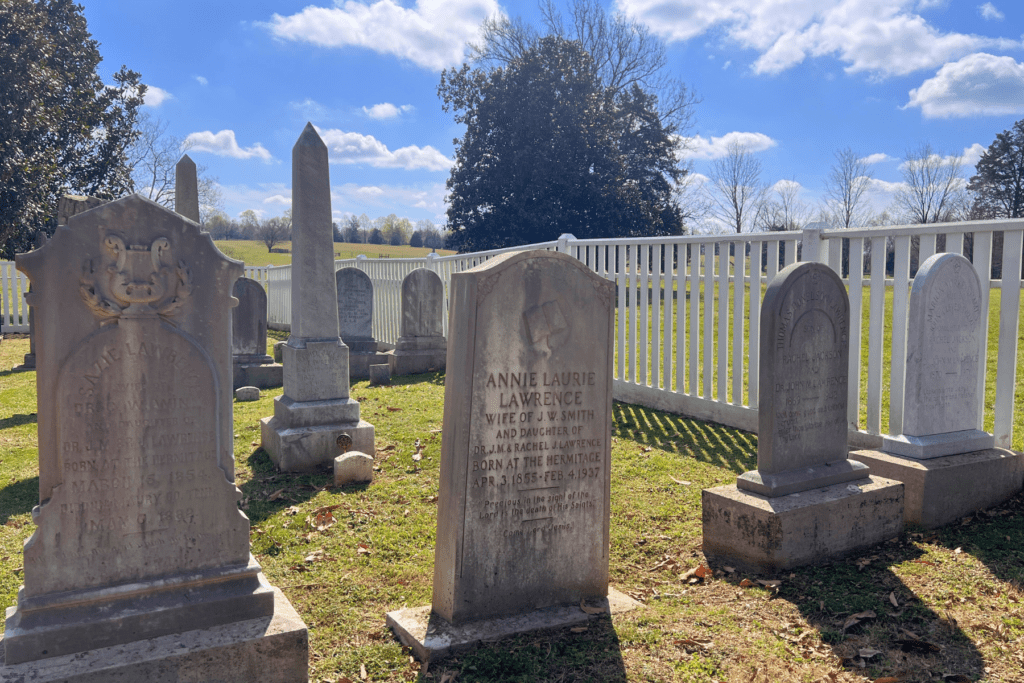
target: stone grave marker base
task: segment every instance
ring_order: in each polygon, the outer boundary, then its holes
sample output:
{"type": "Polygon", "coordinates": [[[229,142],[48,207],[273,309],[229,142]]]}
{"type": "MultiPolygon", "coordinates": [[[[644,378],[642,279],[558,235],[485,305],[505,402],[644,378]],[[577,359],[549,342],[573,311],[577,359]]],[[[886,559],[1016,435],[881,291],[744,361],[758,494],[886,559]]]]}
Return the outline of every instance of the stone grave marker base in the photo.
{"type": "Polygon", "coordinates": [[[254,363],[244,363],[234,362],[233,367],[233,388],[236,389],[243,386],[253,386],[262,389],[274,388],[283,386],[283,364],[273,363],[271,356],[266,356],[267,361],[254,363]]]}
{"type": "Polygon", "coordinates": [[[857,552],[899,535],[903,528],[904,487],[901,482],[874,476],[780,497],[770,498],[729,485],[702,490],[703,551],[709,562],[729,565],[745,571],[772,572],[804,565],[825,563],[857,552]]]}
{"type": "Polygon", "coordinates": [[[139,583],[97,589],[73,591],[35,598],[19,597],[18,606],[8,607],[4,642],[5,662],[17,663],[117,645],[129,641],[271,615],[274,608],[273,589],[260,572],[260,567],[251,556],[248,566],[218,568],[139,583]]]}
{"type": "Polygon", "coordinates": [[[905,522],[931,528],[942,526],[974,512],[995,506],[1015,496],[1024,486],[1024,454],[1004,449],[988,449],[982,451],[921,460],[912,459],[874,450],[855,451],[850,456],[864,461],[881,476],[903,482],[905,489],[905,522]]]}
{"type": "MultiPolygon", "coordinates": [[[[549,607],[518,615],[474,621],[455,626],[431,610],[430,606],[403,609],[387,613],[386,622],[403,644],[411,648],[416,658],[423,662],[469,647],[476,643],[490,641],[521,633],[550,628],[564,627],[584,622],[599,615],[592,615],[585,612],[577,605],[549,607]]],[[[603,609],[603,613],[619,614],[637,608],[640,603],[609,586],[607,597],[587,602],[588,606],[603,609]]]]}
{"type": "Polygon", "coordinates": [[[865,478],[870,474],[869,468],[862,463],[848,459],[836,461],[777,473],[768,473],[757,470],[749,471],[739,476],[736,483],[739,488],[770,497],[778,497],[813,489],[865,478]]]}
{"type": "Polygon", "coordinates": [[[273,611],[270,615],[199,630],[194,630],[13,665],[0,665],[0,683],[127,683],[179,683],[183,681],[201,681],[221,683],[292,683],[308,681],[308,634],[306,626],[280,590],[273,589],[273,611]]]}
{"type": "MultiPolygon", "coordinates": [[[[275,416],[261,419],[262,446],[280,470],[290,472],[314,472],[322,465],[332,465],[338,454],[337,437],[344,432],[352,437],[352,450],[375,454],[374,426],[363,420],[306,426],[278,428],[281,424],[275,416]]],[[[283,396],[275,400],[275,413],[279,401],[283,396]]]]}
{"type": "Polygon", "coordinates": [[[375,352],[367,353],[354,352],[350,350],[349,361],[349,372],[350,380],[367,379],[370,377],[370,365],[388,364],[388,356],[383,353],[379,353],[375,352]]]}
{"type": "Polygon", "coordinates": [[[882,451],[917,459],[928,459],[990,449],[994,448],[994,438],[992,434],[974,429],[953,432],[918,436],[901,435],[884,437],[882,451]]]}
{"type": "Polygon", "coordinates": [[[440,338],[439,346],[432,348],[403,348],[401,341],[395,350],[387,352],[386,356],[392,376],[397,376],[445,370],[447,354],[444,338],[440,338]]]}

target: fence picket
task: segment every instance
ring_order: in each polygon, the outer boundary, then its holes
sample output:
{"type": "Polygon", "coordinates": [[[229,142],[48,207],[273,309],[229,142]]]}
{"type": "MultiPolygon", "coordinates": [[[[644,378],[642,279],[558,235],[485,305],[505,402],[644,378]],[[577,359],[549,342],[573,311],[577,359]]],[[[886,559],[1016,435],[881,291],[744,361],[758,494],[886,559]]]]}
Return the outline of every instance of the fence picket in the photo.
{"type": "Polygon", "coordinates": [[[1021,276],[1021,252],[1024,245],[1024,234],[1020,231],[1005,231],[1004,236],[1000,298],[1000,316],[996,380],[996,397],[993,433],[996,447],[1011,448],[1013,432],[1014,394],[1016,384],[1021,276]]]}
{"type": "Polygon", "coordinates": [[[893,302],[892,331],[890,353],[891,368],[890,373],[890,393],[888,434],[902,434],[904,398],[906,377],[906,362],[910,249],[911,235],[900,235],[895,238],[894,251],[893,302]]]}
{"type": "Polygon", "coordinates": [[[867,431],[871,434],[881,434],[881,388],[882,384],[883,332],[885,294],[885,237],[876,237],[871,239],[871,285],[869,331],[868,398],[867,413],[867,431]]]}
{"type": "Polygon", "coordinates": [[[754,407],[758,406],[759,390],[759,325],[761,297],[761,259],[763,242],[757,241],[751,243],[751,251],[749,281],[749,295],[750,299],[749,312],[749,344],[748,393],[747,406],[754,407]]]}
{"type": "Polygon", "coordinates": [[[715,243],[705,243],[703,264],[704,270],[704,288],[703,292],[704,310],[703,368],[702,397],[709,400],[713,399],[712,391],[714,350],[713,342],[715,301],[714,292],[714,260],[715,243]]]}
{"type": "Polygon", "coordinates": [[[850,331],[848,393],[848,417],[849,429],[856,431],[859,427],[859,412],[861,389],[861,367],[863,295],[864,238],[854,238],[849,240],[849,284],[848,288],[850,305],[850,331]]]}

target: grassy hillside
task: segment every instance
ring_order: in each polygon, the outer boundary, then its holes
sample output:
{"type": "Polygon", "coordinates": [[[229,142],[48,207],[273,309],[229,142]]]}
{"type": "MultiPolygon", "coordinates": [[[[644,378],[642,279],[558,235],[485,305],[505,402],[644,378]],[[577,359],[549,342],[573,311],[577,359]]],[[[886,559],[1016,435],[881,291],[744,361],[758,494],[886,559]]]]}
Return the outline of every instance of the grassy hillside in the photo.
{"type": "MultiPolygon", "coordinates": [[[[214,242],[223,253],[232,258],[243,261],[248,265],[254,266],[277,265],[287,265],[291,263],[291,242],[284,242],[275,246],[275,253],[269,253],[262,242],[251,240],[218,240],[214,242]]],[[[343,243],[334,243],[335,259],[355,258],[358,254],[364,254],[369,258],[404,258],[423,257],[432,251],[428,248],[416,248],[405,245],[399,246],[343,243]]],[[[449,250],[437,250],[439,255],[450,255],[456,252],[449,250]]]]}

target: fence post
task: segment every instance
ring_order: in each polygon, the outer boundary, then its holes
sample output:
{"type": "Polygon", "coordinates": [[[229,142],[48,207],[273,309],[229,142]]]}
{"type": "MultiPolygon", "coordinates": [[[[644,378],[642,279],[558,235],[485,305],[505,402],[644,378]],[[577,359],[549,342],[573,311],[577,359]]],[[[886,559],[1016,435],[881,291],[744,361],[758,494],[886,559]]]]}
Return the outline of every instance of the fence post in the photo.
{"type": "Polygon", "coordinates": [[[438,274],[439,276],[442,275],[439,271],[439,262],[440,256],[435,252],[431,252],[426,255],[426,267],[430,270],[438,274]]]}
{"type": "Polygon", "coordinates": [[[807,262],[822,262],[823,230],[829,226],[825,223],[810,223],[802,230],[802,261],[807,262]]]}
{"type": "Polygon", "coordinates": [[[572,234],[564,233],[558,237],[557,244],[557,251],[571,255],[571,248],[569,242],[577,240],[572,234]]]}

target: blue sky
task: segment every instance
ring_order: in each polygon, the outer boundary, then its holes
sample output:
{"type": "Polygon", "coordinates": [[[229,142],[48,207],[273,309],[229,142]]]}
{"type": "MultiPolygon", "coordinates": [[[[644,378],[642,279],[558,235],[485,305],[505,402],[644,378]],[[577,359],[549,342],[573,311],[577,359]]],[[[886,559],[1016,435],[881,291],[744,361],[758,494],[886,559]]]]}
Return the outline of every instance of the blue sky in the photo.
{"type": "MultiPolygon", "coordinates": [[[[230,216],[250,208],[269,218],[290,206],[290,150],[308,119],[319,129],[330,150],[333,214],[396,215],[444,223],[444,186],[454,154],[452,140],[464,132],[442,108],[436,93],[441,69],[462,64],[465,44],[475,38],[482,20],[496,11],[540,23],[536,3],[477,0],[180,0],[170,3],[131,0],[80,0],[93,37],[99,41],[104,78],[125,64],[140,72],[151,89],[145,110],[168,123],[169,132],[192,141],[191,157],[218,178],[230,216]]],[[[799,182],[799,197],[809,208],[817,204],[835,151],[847,146],[872,163],[872,207],[885,208],[900,179],[899,162],[907,150],[928,142],[939,154],[966,154],[967,172],[994,137],[1024,115],[1024,2],[1009,0],[604,0],[605,7],[645,23],[667,43],[670,69],[700,96],[688,153],[695,173],[703,174],[731,140],[748,145],[763,166],[762,180],[799,182]]]]}

